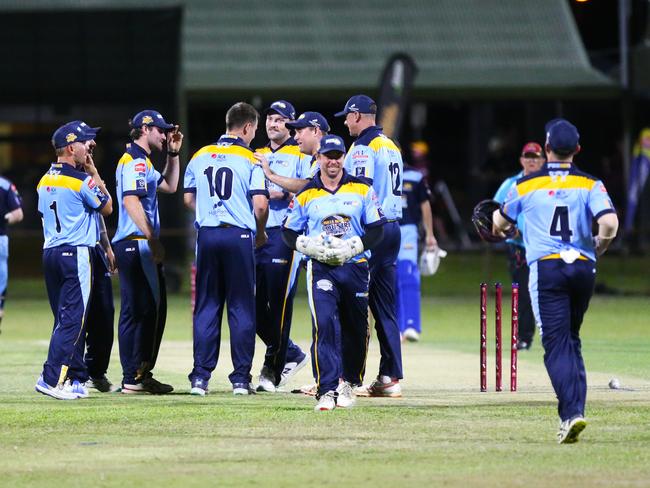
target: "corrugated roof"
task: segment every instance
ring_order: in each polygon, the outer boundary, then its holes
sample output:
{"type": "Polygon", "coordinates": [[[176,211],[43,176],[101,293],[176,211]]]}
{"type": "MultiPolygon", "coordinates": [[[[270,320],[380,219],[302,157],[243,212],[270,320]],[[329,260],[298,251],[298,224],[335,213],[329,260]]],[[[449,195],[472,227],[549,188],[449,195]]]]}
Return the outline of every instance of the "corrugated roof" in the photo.
{"type": "MultiPolygon", "coordinates": [[[[613,86],[611,79],[591,68],[566,0],[355,0],[313,0],[305,3],[292,0],[204,0],[148,1],[146,7],[184,5],[182,60],[184,85],[189,92],[250,89],[288,89],[315,90],[375,88],[386,59],[395,52],[406,52],[413,56],[419,68],[416,87],[421,90],[464,91],[540,89],[573,90],[613,86]]],[[[106,8],[143,7],[143,3],[133,0],[23,0],[4,3],[4,8],[106,8]]]]}

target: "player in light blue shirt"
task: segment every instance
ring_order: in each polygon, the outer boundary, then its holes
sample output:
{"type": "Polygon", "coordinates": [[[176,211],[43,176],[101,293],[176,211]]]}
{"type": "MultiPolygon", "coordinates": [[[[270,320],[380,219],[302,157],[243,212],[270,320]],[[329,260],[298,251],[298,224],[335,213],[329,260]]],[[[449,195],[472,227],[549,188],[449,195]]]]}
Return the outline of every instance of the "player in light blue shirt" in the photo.
{"type": "Polygon", "coordinates": [[[8,278],[8,263],[9,251],[8,226],[16,224],[23,220],[22,201],[15,185],[5,178],[0,177],[0,325],[4,315],[4,307],[8,278]]]}
{"type": "Polygon", "coordinates": [[[334,116],[343,116],[351,136],[357,138],[346,155],[345,164],[346,170],[350,175],[364,179],[372,185],[387,220],[384,230],[384,238],[373,251],[370,261],[370,307],[376,321],[375,326],[380,347],[381,357],[377,378],[369,386],[358,389],[357,394],[369,396],[390,397],[401,397],[401,389],[399,380],[403,378],[400,331],[397,319],[395,286],[396,280],[396,263],[399,252],[401,235],[398,221],[402,216],[402,191],[403,163],[400,150],[391,139],[384,135],[381,128],[376,125],[377,104],[367,95],[355,95],[348,100],[343,110],[334,116]]]}
{"type": "MultiPolygon", "coordinates": [[[[526,253],[523,241],[524,225],[524,217],[521,213],[517,220],[517,228],[519,232],[513,237],[506,240],[508,253],[508,264],[513,283],[519,283],[519,328],[517,350],[529,350],[533,340],[535,328],[535,322],[528,291],[528,280],[529,270],[526,258],[526,253]]],[[[519,161],[523,169],[517,174],[506,179],[495,194],[494,200],[499,203],[503,203],[511,189],[515,186],[518,180],[539,170],[545,161],[542,147],[535,142],[529,142],[523,146],[519,161]]]]}
{"type": "Polygon", "coordinates": [[[92,161],[90,148],[99,129],[90,127],[80,121],[73,121],[58,128],[53,135],[52,142],[58,159],[41,179],[38,185],[38,209],[42,218],[44,237],[43,266],[48,296],[54,317],[54,325],[47,357],[42,374],[35,386],[36,391],[58,399],[72,400],[89,396],[87,390],[83,385],[88,378],[83,359],[85,324],[92,287],[92,263],[98,236],[95,217],[97,212],[105,216],[112,212],[112,201],[92,161]]]}
{"type": "Polygon", "coordinates": [[[163,263],[164,249],[160,241],[160,221],[158,211],[158,193],[174,193],[177,189],[180,171],[179,152],[182,144],[183,136],[177,125],[167,123],[161,114],[154,110],[143,110],[135,115],[129,124],[131,142],[118,163],[116,171],[117,198],[119,203],[119,215],[118,228],[112,242],[118,266],[120,280],[121,304],[118,328],[120,356],[123,372],[121,392],[127,394],[166,394],[174,388],[155,379],[152,372],[155,366],[166,322],[166,289],[163,263]],[[166,152],[165,165],[162,173],[155,169],[150,157],[151,151],[166,152]]]}
{"type": "Polygon", "coordinates": [[[196,302],[193,320],[194,354],[194,366],[189,375],[191,385],[190,394],[204,396],[208,391],[208,383],[217,364],[219,355],[222,315],[227,301],[233,371],[229,377],[235,395],[247,395],[253,391],[250,374],[255,345],[255,248],[263,245],[266,241],[265,227],[268,216],[268,191],[262,169],[257,164],[249,145],[254,138],[259,118],[257,110],[247,103],[239,102],[232,106],[226,114],[227,133],[216,142],[197,151],[186,168],[184,186],[186,206],[196,211],[195,225],[198,231],[196,253],[196,302]]]}
{"type": "Polygon", "coordinates": [[[584,417],[587,387],[585,368],[581,352],[580,327],[594,289],[596,256],[603,254],[617,233],[618,221],[614,208],[603,183],[596,178],[578,170],[572,159],[580,151],[579,136],[576,126],[563,119],[555,119],[546,124],[546,152],[548,161],[541,170],[518,180],[515,187],[510,190],[502,207],[493,213],[494,232],[501,233],[523,215],[526,224],[523,235],[530,270],[529,289],[533,309],[545,351],[544,362],[558,399],[560,427],[557,437],[558,443],[574,443],[586,425],[584,417]],[[591,231],[594,222],[598,223],[598,235],[594,238],[591,231]]]}
{"type": "Polygon", "coordinates": [[[351,407],[355,403],[354,387],[361,384],[363,380],[369,333],[368,326],[368,285],[369,273],[367,261],[369,252],[382,239],[385,220],[372,187],[363,181],[348,174],[343,170],[344,142],[339,136],[329,135],[322,138],[318,158],[320,170],[311,182],[294,197],[285,221],[283,237],[288,245],[310,257],[307,270],[308,292],[313,325],[312,364],[317,386],[318,403],[315,410],[333,410],[336,406],[351,407]]]}

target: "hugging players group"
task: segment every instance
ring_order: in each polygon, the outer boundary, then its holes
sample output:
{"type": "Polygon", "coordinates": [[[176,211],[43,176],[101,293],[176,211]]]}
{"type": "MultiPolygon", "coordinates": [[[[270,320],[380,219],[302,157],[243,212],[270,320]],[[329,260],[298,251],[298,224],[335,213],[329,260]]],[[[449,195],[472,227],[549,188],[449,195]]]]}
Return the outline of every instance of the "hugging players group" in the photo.
{"type": "MultiPolygon", "coordinates": [[[[205,395],[218,360],[222,317],[227,303],[233,370],[229,377],[235,395],[246,395],[258,391],[275,392],[308,362],[308,355],[289,339],[293,298],[301,259],[306,259],[308,296],[313,323],[311,354],[318,411],[354,406],[356,396],[401,397],[402,364],[400,334],[395,308],[395,266],[400,247],[403,165],[400,151],[376,123],[376,103],[364,94],[351,97],[337,117],[343,117],[354,142],[348,151],[342,138],[331,134],[327,119],[318,112],[306,112],[297,117],[292,104],[281,100],[270,105],[265,114],[269,144],[255,152],[250,146],[261,118],[254,107],[240,101],[226,113],[226,134],[194,154],[184,171],[184,204],[196,212],[196,300],[193,323],[194,365],[189,375],[191,395],[205,395]],[[363,385],[369,336],[368,306],[374,317],[381,354],[378,376],[368,385],[363,385]],[[252,383],[251,369],[256,333],[266,344],[264,364],[255,388],[252,383]]],[[[165,325],[166,297],[157,192],[175,193],[180,179],[179,153],[184,135],[154,110],[144,110],[130,120],[130,142],[116,169],[119,224],[110,246],[102,218],[113,211],[113,202],[91,158],[99,130],[77,120],[59,127],[51,139],[58,159],[37,185],[45,238],[43,259],[46,284],[55,320],[48,356],[35,390],[58,399],[70,400],[87,397],[89,387],[108,392],[112,386],[105,376],[113,340],[113,301],[101,298],[110,291],[110,272],[119,271],[121,295],[118,336],[123,375],[121,393],[169,393],[174,389],[152,377],[165,325]],[[166,164],[160,173],[148,157],[153,150],[166,152],[166,164]]]]}

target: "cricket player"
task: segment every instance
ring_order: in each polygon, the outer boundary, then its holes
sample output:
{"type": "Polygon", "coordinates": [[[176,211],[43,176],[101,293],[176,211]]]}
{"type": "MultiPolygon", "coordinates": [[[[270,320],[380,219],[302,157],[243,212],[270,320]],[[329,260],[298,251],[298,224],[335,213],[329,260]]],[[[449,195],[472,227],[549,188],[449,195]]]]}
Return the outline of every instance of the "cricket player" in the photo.
{"type": "Polygon", "coordinates": [[[305,188],[294,197],[285,221],[283,236],[288,245],[309,257],[307,270],[308,294],[313,326],[311,356],[317,384],[317,400],[316,411],[329,411],[339,407],[352,407],[355,403],[354,386],[363,383],[369,334],[368,321],[368,296],[369,284],[368,251],[382,239],[385,220],[372,187],[348,174],[343,168],[345,149],[343,140],[334,134],[322,138],[318,154],[319,171],[305,188]]]}
{"type": "MultiPolygon", "coordinates": [[[[535,325],[528,289],[529,268],[526,259],[526,253],[522,236],[524,227],[523,215],[520,215],[516,225],[520,232],[514,236],[506,240],[508,252],[508,264],[512,281],[519,284],[519,330],[517,346],[517,350],[527,350],[531,347],[534,335],[535,325]]],[[[545,160],[542,148],[537,142],[529,142],[523,146],[519,160],[522,170],[516,175],[510,177],[505,180],[495,194],[494,200],[499,203],[503,203],[510,190],[522,176],[527,176],[540,170],[545,160]]]]}
{"type": "Polygon", "coordinates": [[[400,151],[392,140],[383,134],[381,127],[376,125],[377,104],[367,95],[355,95],[348,100],[343,110],[335,114],[336,117],[345,117],[345,124],[349,130],[350,135],[357,138],[346,155],[345,169],[352,176],[364,179],[372,185],[387,220],[384,230],[384,237],[371,254],[369,263],[371,276],[369,302],[371,310],[376,322],[375,327],[380,347],[381,357],[377,378],[369,386],[356,389],[358,395],[386,397],[402,397],[400,381],[403,377],[400,332],[396,314],[396,263],[400,247],[400,230],[398,221],[402,216],[402,191],[403,163],[400,151]]]}
{"type": "Polygon", "coordinates": [[[54,325],[47,357],[42,373],[35,386],[36,391],[60,400],[72,400],[88,397],[88,392],[84,384],[87,379],[87,374],[83,359],[85,328],[89,301],[92,291],[92,265],[98,238],[95,214],[106,216],[112,212],[112,200],[92,161],[88,145],[94,139],[98,131],[79,121],[73,121],[58,128],[53,134],[52,142],[58,159],[38,183],[38,209],[42,219],[44,235],[43,265],[48,296],[54,317],[54,325]]]}
{"type": "Polygon", "coordinates": [[[145,110],[136,114],[130,122],[130,137],[132,141],[118,162],[116,171],[117,199],[119,203],[119,218],[117,231],[112,241],[116,257],[120,280],[121,302],[118,330],[118,338],[123,375],[121,392],[127,394],[164,394],[173,391],[173,386],[159,382],[153,376],[152,371],[155,366],[166,322],[166,289],[163,265],[164,249],[160,241],[160,224],[157,193],[175,193],[179,178],[179,152],[182,144],[183,136],[176,125],[167,123],[161,114],[154,110],[145,110]],[[166,164],[161,174],[156,170],[149,157],[152,150],[160,152],[166,150],[166,164]]]}
{"type": "Polygon", "coordinates": [[[256,328],[255,313],[255,248],[265,244],[269,194],[262,169],[257,164],[249,145],[255,136],[260,116],[255,108],[243,101],[231,106],[226,115],[226,132],[215,143],[202,148],[194,154],[185,171],[184,186],[184,200],[187,207],[196,210],[195,226],[198,231],[196,257],[196,301],[193,320],[194,366],[189,375],[191,394],[203,396],[208,393],[209,379],[218,362],[221,334],[222,313],[227,302],[233,372],[229,376],[234,395],[247,395],[255,392],[251,382],[250,372],[254,353],[256,328]]]}
{"type": "Polygon", "coordinates": [[[318,112],[314,112],[309,111],[303,113],[294,121],[284,124],[290,129],[295,129],[295,134],[294,138],[302,154],[312,157],[308,164],[310,169],[308,175],[302,174],[295,177],[286,176],[275,172],[270,166],[263,154],[255,155],[263,169],[266,178],[272,183],[282,188],[286,191],[294,194],[302,190],[319,169],[317,162],[317,152],[322,138],[330,132],[330,126],[326,118],[318,112]]]}
{"type": "Polygon", "coordinates": [[[438,246],[433,231],[433,219],[430,201],[431,193],[423,174],[414,167],[404,166],[402,194],[402,217],[399,221],[401,238],[399,254],[397,260],[397,283],[396,287],[397,307],[397,314],[401,336],[408,341],[415,342],[419,340],[421,332],[421,305],[420,274],[418,256],[419,225],[421,222],[425,233],[425,251],[435,251],[438,246]]]}
{"type": "MultiPolygon", "coordinates": [[[[268,241],[262,246],[256,249],[256,313],[257,333],[267,346],[264,363],[258,379],[257,391],[274,392],[307,364],[308,359],[305,353],[289,339],[294,298],[299,267],[299,255],[286,246],[281,236],[281,226],[293,195],[271,181],[267,184],[269,192],[269,215],[266,227],[268,241]]],[[[264,156],[268,167],[273,174],[291,178],[304,178],[309,175],[311,158],[302,153],[285,124],[297,118],[292,104],[284,100],[279,100],[272,103],[266,111],[266,130],[269,140],[268,144],[256,152],[257,157],[264,156]]]]}
{"type": "Polygon", "coordinates": [[[580,149],[578,129],[566,119],[554,119],[547,124],[545,150],[548,162],[539,171],[519,179],[506,197],[501,209],[494,210],[493,218],[494,232],[502,234],[523,215],[526,224],[522,232],[530,271],[529,290],[533,309],[545,351],[544,362],[557,397],[560,428],[557,437],[558,443],[574,443],[587,424],[584,417],[587,387],[585,368],[581,352],[580,327],[594,289],[597,257],[603,254],[616,235],[619,221],[604,184],[596,178],[580,171],[572,161],[580,149]],[[599,232],[592,238],[591,230],[595,221],[599,232]]]}
{"type": "Polygon", "coordinates": [[[16,224],[23,220],[22,200],[14,184],[4,177],[0,177],[0,215],[5,217],[0,220],[0,326],[4,315],[4,306],[7,289],[8,275],[8,259],[9,253],[8,226],[16,224]]]}

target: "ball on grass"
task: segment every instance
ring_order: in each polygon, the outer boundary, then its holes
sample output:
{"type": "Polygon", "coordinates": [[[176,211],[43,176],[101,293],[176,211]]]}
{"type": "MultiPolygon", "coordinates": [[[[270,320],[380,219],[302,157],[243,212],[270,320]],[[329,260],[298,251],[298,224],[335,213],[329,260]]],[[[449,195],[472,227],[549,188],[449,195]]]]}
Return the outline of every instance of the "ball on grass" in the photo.
{"type": "Polygon", "coordinates": [[[609,382],[609,388],[612,389],[619,389],[620,387],[620,383],[618,379],[616,378],[612,378],[609,382]]]}

